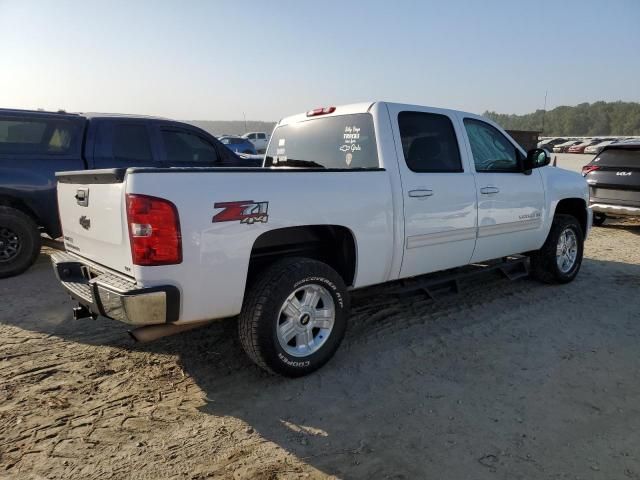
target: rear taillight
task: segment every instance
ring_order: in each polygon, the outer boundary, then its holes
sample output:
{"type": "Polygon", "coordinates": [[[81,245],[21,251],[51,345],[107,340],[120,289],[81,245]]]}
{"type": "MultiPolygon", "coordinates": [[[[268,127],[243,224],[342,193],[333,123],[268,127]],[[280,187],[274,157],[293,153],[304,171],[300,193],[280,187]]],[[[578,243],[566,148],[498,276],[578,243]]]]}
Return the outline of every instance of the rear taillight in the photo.
{"type": "Polygon", "coordinates": [[[585,176],[591,172],[594,171],[598,170],[600,168],[599,166],[591,165],[587,165],[582,167],[582,175],[585,176]]]}
{"type": "Polygon", "coordinates": [[[181,234],[178,212],[174,204],[167,200],[146,195],[126,194],[127,218],[133,264],[143,266],[167,265],[181,263],[182,259],[181,234]]]}
{"type": "Polygon", "coordinates": [[[336,109],[336,108],[332,106],[330,107],[326,107],[318,108],[308,111],[306,114],[307,117],[329,114],[333,113],[336,109]]]}

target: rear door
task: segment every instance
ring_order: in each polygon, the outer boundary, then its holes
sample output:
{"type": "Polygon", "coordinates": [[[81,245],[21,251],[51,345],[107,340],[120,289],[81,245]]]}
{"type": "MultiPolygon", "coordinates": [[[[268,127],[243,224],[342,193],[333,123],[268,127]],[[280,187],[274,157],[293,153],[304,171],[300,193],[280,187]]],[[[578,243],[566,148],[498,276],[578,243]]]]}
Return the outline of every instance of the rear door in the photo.
{"type": "Polygon", "coordinates": [[[640,145],[621,148],[612,148],[606,149],[597,156],[589,166],[596,167],[586,177],[590,190],[590,203],[599,203],[636,208],[640,208],[640,145]]]}
{"type": "Polygon", "coordinates": [[[466,131],[467,149],[472,159],[476,177],[478,210],[478,236],[472,261],[483,261],[539,248],[543,224],[543,211],[545,203],[544,187],[539,169],[532,170],[529,174],[523,173],[522,164],[524,156],[517,144],[494,126],[478,118],[463,117],[462,121],[466,131]]]}
{"type": "Polygon", "coordinates": [[[404,196],[405,237],[401,276],[407,277],[468,264],[471,258],[476,240],[476,189],[473,174],[465,157],[465,148],[461,140],[464,136],[454,116],[445,110],[417,107],[406,109],[401,105],[389,105],[404,196]]]}

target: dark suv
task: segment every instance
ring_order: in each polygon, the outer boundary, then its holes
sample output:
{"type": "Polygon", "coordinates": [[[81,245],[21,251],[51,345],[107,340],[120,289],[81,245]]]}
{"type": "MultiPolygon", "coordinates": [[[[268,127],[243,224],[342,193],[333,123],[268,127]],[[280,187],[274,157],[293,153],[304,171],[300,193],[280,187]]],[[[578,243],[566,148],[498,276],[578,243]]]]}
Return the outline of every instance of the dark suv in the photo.
{"type": "Polygon", "coordinates": [[[593,225],[602,225],[608,216],[614,217],[627,216],[640,216],[640,142],[607,144],[596,158],[582,168],[582,172],[588,182],[590,191],[590,205],[594,213],[593,225]]]}
{"type": "Polygon", "coordinates": [[[0,278],[18,274],[26,269],[36,260],[41,244],[41,232],[55,239],[61,235],[57,206],[55,172],[88,169],[99,169],[119,167],[166,167],[197,166],[242,167],[259,166],[257,161],[239,158],[210,134],[194,126],[166,119],[138,116],[106,114],[76,114],[0,109],[0,278]]]}

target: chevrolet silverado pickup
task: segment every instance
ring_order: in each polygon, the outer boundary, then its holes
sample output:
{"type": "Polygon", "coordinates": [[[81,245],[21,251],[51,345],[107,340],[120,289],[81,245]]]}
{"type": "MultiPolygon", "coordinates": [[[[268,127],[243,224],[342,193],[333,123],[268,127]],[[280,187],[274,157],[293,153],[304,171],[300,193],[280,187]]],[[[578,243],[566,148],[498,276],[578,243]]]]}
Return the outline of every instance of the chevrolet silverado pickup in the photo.
{"type": "Polygon", "coordinates": [[[215,319],[238,316],[240,341],[247,354],[264,370],[288,376],[302,376],[322,366],[337,350],[347,326],[351,290],[516,254],[526,255],[531,275],[547,283],[565,283],[574,279],[581,266],[584,240],[592,224],[587,183],[580,174],[548,166],[550,156],[540,148],[525,153],[499,126],[480,116],[452,110],[382,102],[375,102],[317,109],[281,120],[274,129],[261,169],[175,168],[134,168],[58,173],[58,197],[66,250],[52,256],[55,272],[67,292],[79,302],[76,317],[103,315],[138,327],[132,333],[137,339],[151,339],[198,326],[215,319]]]}

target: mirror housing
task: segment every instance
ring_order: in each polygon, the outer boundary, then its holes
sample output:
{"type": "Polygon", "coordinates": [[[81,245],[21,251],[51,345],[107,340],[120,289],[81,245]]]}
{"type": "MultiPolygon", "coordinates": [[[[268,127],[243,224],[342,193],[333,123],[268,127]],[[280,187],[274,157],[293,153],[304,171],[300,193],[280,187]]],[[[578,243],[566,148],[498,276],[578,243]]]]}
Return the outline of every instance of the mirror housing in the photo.
{"type": "Polygon", "coordinates": [[[546,149],[537,148],[528,151],[525,159],[524,160],[523,170],[526,172],[536,168],[540,168],[549,165],[552,159],[546,149]]]}

